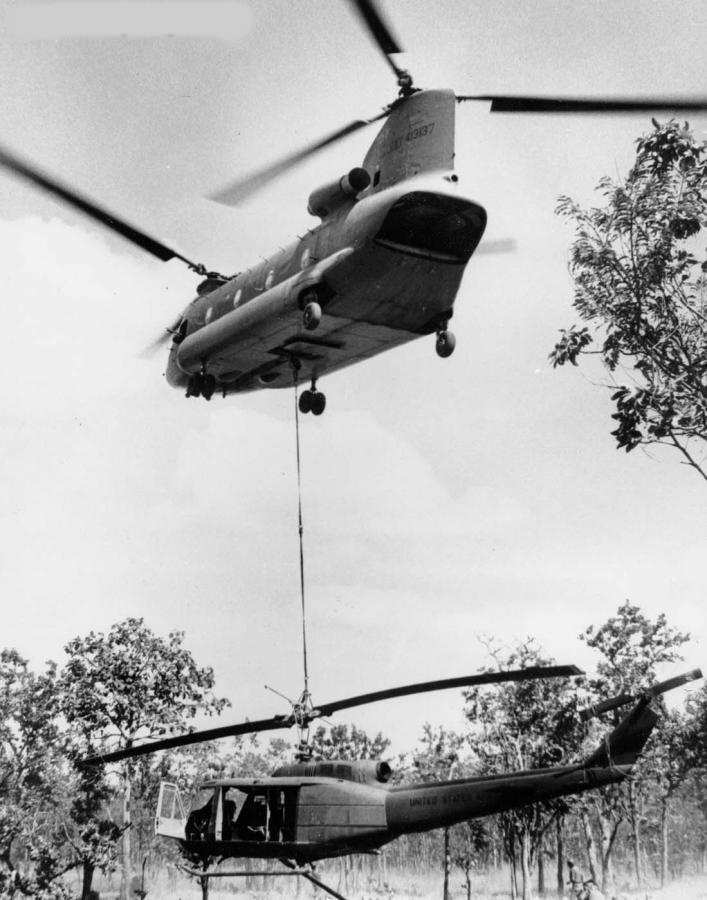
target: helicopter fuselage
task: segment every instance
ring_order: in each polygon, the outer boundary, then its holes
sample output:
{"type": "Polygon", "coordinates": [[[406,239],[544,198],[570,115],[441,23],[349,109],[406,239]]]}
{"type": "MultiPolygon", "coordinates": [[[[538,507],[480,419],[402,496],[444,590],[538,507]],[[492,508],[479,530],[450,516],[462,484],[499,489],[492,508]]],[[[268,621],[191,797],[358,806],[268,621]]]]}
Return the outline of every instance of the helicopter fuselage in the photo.
{"type": "Polygon", "coordinates": [[[356,763],[314,763],[307,768],[338,770],[343,777],[319,776],[278,776],[265,778],[223,780],[203,783],[201,789],[210,793],[209,801],[175,829],[158,821],[157,832],[183,840],[187,847],[196,852],[208,845],[210,854],[226,857],[293,859],[300,863],[355,853],[374,851],[402,834],[429,830],[568,794],[572,794],[624,780],[631,766],[590,767],[576,766],[525,771],[512,774],[393,786],[358,779],[356,763]]]}
{"type": "Polygon", "coordinates": [[[275,256],[197,298],[184,312],[178,339],[171,349],[167,378],[173,386],[184,387],[192,374],[205,370],[215,376],[218,390],[225,394],[292,385],[292,359],[299,363],[299,378],[313,380],[422,335],[435,332],[451,317],[455,298],[468,260],[482,236],[486,219],[484,209],[458,192],[451,172],[422,175],[353,202],[275,256]],[[304,328],[302,309],[307,299],[315,297],[324,315],[315,331],[304,328]]]}
{"type": "Polygon", "coordinates": [[[193,852],[219,856],[291,859],[299,864],[352,853],[373,851],[403,834],[429,830],[622,781],[629,775],[659,717],[647,698],[641,699],[594,751],[579,764],[435,782],[390,785],[391,768],[384,762],[328,760],[295,763],[275,771],[272,777],[210,781],[201,784],[202,799],[185,815],[176,785],[162,783],[158,803],[156,832],[180,840],[193,852]]]}
{"type": "Polygon", "coordinates": [[[482,237],[486,223],[486,211],[461,191],[453,166],[456,98],[450,90],[418,91],[392,105],[384,125],[368,151],[361,168],[354,169],[337,181],[312,191],[307,208],[321,219],[320,224],[272,257],[228,280],[207,279],[175,328],[167,372],[168,382],[198,396],[202,389],[188,390],[204,376],[209,378],[209,392],[236,393],[267,387],[290,387],[296,365],[299,380],[315,382],[322,375],[353,364],[425,334],[439,332],[443,337],[466,266],[482,237]]]}

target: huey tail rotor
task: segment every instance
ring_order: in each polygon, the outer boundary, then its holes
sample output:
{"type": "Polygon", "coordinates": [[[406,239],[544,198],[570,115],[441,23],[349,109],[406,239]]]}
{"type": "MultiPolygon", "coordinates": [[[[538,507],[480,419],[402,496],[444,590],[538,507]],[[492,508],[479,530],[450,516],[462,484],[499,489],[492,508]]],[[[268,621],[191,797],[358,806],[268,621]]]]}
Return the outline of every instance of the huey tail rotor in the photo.
{"type": "Polygon", "coordinates": [[[647,702],[671,690],[689,683],[702,677],[701,669],[694,669],[682,674],[658,683],[641,691],[631,694],[622,694],[590,706],[580,712],[580,718],[585,721],[621,707],[642,700],[647,702]]]}

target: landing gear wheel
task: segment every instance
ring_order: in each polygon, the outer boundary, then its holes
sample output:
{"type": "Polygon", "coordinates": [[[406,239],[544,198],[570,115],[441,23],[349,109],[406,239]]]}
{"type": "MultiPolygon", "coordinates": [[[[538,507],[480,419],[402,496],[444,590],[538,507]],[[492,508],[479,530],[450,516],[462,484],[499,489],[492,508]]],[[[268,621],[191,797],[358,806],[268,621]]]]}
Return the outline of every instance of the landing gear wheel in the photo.
{"type": "Polygon", "coordinates": [[[322,312],[321,307],[318,303],[313,301],[306,304],[303,313],[303,324],[306,330],[315,330],[321,322],[322,312]]]}
{"type": "Polygon", "coordinates": [[[437,333],[436,347],[435,348],[438,355],[442,358],[447,358],[452,355],[455,348],[456,342],[455,336],[451,331],[443,330],[437,333]]]}
{"type": "Polygon", "coordinates": [[[314,416],[319,416],[324,412],[326,405],[326,395],[319,391],[313,392],[311,403],[311,410],[314,416]]]}
{"type": "Polygon", "coordinates": [[[314,396],[312,391],[308,390],[304,390],[300,395],[298,403],[299,409],[301,413],[306,414],[313,410],[313,402],[314,396]]]}

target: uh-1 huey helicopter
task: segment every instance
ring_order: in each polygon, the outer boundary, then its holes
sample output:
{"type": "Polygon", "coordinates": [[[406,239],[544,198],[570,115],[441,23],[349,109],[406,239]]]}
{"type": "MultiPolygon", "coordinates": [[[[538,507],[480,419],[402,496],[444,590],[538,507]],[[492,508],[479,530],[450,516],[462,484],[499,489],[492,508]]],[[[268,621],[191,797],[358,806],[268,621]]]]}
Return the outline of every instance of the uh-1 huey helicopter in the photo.
{"type": "Polygon", "coordinates": [[[87,214],[161,260],[180,259],[203,278],[195,298],[154,346],[172,337],[166,376],[171,386],[186,389],[186,396],[210,398],[217,391],[225,395],[268,387],[281,389],[306,378],[312,385],[299,396],[300,411],[322,414],[326,400],[316,386],[320,377],[423,335],[435,333],[437,354],[447,358],[455,348],[455,336],[447,329],[464,271],[484,233],[487,212],[461,189],[454,168],[455,106],[462,101],[488,102],[493,113],[615,113],[651,110],[706,110],[707,99],[530,97],[488,94],[458,95],[447,89],[420,89],[392,57],[402,50],[372,0],[351,0],[397,80],[400,95],[373,118],[355,120],[327,136],[227,186],[211,198],[234,205],[309,156],[368,125],[386,120],[360,166],[312,191],[307,208],[321,223],[284,249],[250,269],[230,277],[211,272],[5,149],[0,149],[0,164],[87,214]]]}
{"type": "MultiPolygon", "coordinates": [[[[403,834],[421,832],[626,780],[659,718],[651,701],[667,691],[703,676],[698,669],[656,684],[636,695],[623,694],[594,705],[581,713],[585,720],[629,704],[634,706],[590,754],[572,765],[421,783],[391,784],[392,768],[383,760],[313,760],[309,740],[309,725],[315,719],[369,703],[431,691],[584,674],[573,665],[536,667],[484,673],[396,687],[314,706],[308,687],[305,644],[305,689],[290,714],[187,733],[86,758],[84,765],[93,766],[125,760],[154,752],[222,738],[294,727],[299,730],[299,749],[295,762],[276,769],[270,777],[216,779],[199,784],[191,808],[186,808],[175,783],[161,782],[155,821],[155,833],[179,841],[191,854],[204,860],[211,857],[277,859],[285,869],[268,872],[267,876],[288,875],[302,876],[336,898],[346,899],[315,875],[314,864],[319,860],[359,853],[372,853],[403,834]]],[[[197,877],[243,877],[252,871],[208,871],[185,869],[197,877]]]]}

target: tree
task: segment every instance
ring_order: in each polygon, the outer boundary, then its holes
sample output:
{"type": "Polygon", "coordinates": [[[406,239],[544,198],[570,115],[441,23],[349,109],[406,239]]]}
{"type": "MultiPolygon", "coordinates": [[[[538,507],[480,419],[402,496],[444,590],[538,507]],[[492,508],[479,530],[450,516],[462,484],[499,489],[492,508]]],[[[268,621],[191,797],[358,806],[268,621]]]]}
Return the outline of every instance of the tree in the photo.
{"type": "MultiPolygon", "coordinates": [[[[561,760],[575,751],[581,740],[576,698],[566,679],[550,679],[512,682],[489,689],[475,688],[465,692],[466,704],[465,714],[473,725],[469,743],[479,762],[479,773],[493,775],[512,771],[557,765],[561,760]]],[[[505,850],[511,864],[512,876],[512,894],[516,889],[516,869],[519,857],[522,877],[522,892],[524,900],[531,896],[531,867],[534,860],[541,857],[543,839],[549,827],[566,806],[551,802],[523,807],[500,814],[498,818],[504,838],[505,850]]],[[[528,639],[509,652],[503,653],[499,649],[489,648],[497,669],[510,669],[550,665],[554,661],[545,657],[533,639],[528,639]]]]}
{"type": "Polygon", "coordinates": [[[42,675],[32,672],[27,661],[14,650],[3,650],[0,654],[0,894],[10,897],[18,893],[26,896],[57,897],[67,896],[59,877],[73,866],[65,851],[61,825],[64,817],[66,797],[71,792],[70,775],[61,752],[62,739],[58,723],[58,707],[56,683],[56,667],[50,662],[42,675]]]}
{"type": "Polygon", "coordinates": [[[641,445],[664,444],[681,452],[684,461],[707,481],[707,469],[699,453],[707,441],[707,343],[704,338],[707,321],[707,260],[696,256],[697,237],[707,224],[707,143],[697,143],[687,126],[671,121],[662,126],[653,120],[654,130],[637,141],[636,162],[623,183],[604,178],[599,185],[606,205],[585,210],[567,197],[561,197],[556,211],[576,224],[576,238],[571,251],[570,270],[575,282],[574,307],[588,326],[565,329],[550,355],[554,367],[577,362],[580,357],[596,353],[612,377],[616,445],[628,452],[641,445]]]}
{"type": "Polygon", "coordinates": [[[707,867],[707,684],[703,684],[702,688],[698,693],[689,695],[687,702],[686,723],[687,736],[685,741],[688,764],[692,771],[692,776],[694,783],[694,793],[697,799],[702,819],[702,826],[700,846],[700,865],[703,873],[707,867]]]}
{"type": "MultiPolygon", "coordinates": [[[[83,739],[86,748],[95,748],[97,743],[116,738],[125,746],[131,746],[137,739],[153,738],[184,730],[189,720],[200,714],[217,715],[229,702],[213,695],[214,678],[212,669],[198,667],[190,652],[182,646],[184,636],[182,632],[171,632],[166,639],[155,635],[145,624],[143,619],[129,618],[114,625],[107,634],[91,632],[84,638],[77,637],[64,647],[68,657],[60,679],[62,713],[83,739]]],[[[127,898],[131,873],[131,791],[134,766],[128,761],[121,766],[123,783],[122,898],[127,898]]]]}
{"type": "MultiPolygon", "coordinates": [[[[441,726],[434,728],[427,722],[423,728],[423,735],[419,742],[421,746],[412,753],[412,765],[416,780],[427,781],[441,781],[450,779],[455,768],[461,763],[460,752],[466,742],[464,736],[441,726]]],[[[450,893],[450,880],[452,860],[451,849],[451,826],[446,826],[442,829],[443,835],[443,899],[448,900],[450,893]]]]}
{"type": "Polygon", "coordinates": [[[312,752],[315,758],[348,760],[371,759],[379,759],[386,751],[390,745],[390,740],[378,732],[375,736],[370,736],[363,730],[358,728],[354,723],[349,726],[345,725],[333,725],[328,730],[323,726],[318,726],[312,736],[311,743],[312,752]]]}
{"type": "Polygon", "coordinates": [[[469,820],[453,830],[453,844],[451,854],[452,863],[463,871],[467,900],[471,900],[472,893],[471,874],[478,866],[482,855],[486,853],[490,844],[490,837],[484,820],[475,819],[469,820]]]}
{"type": "MultiPolygon", "coordinates": [[[[690,636],[668,626],[666,614],[659,614],[655,620],[649,619],[638,606],[626,601],[614,615],[599,627],[590,626],[579,638],[602,656],[596,666],[597,678],[588,682],[588,687],[597,700],[621,694],[634,694],[657,680],[657,666],[681,660],[680,649],[690,636]]],[[[583,821],[590,862],[593,856],[594,840],[590,816],[593,811],[599,837],[602,889],[609,892],[613,889],[613,875],[612,856],[620,825],[628,818],[631,825],[637,881],[641,880],[640,821],[638,798],[643,768],[639,766],[628,784],[613,785],[587,795],[583,801],[583,821]]],[[[621,712],[614,711],[612,724],[616,723],[621,712]]],[[[652,739],[652,746],[656,745],[656,735],[652,739]]]]}
{"type": "Polygon", "coordinates": [[[73,766],[73,777],[68,798],[68,809],[62,826],[67,843],[70,847],[74,866],[82,869],[82,883],[81,900],[90,900],[93,877],[97,868],[105,874],[116,869],[118,861],[117,846],[123,830],[113,819],[110,806],[116,792],[108,783],[103,770],[90,770],[77,764],[82,751],[67,738],[68,750],[67,755],[73,766]]]}

